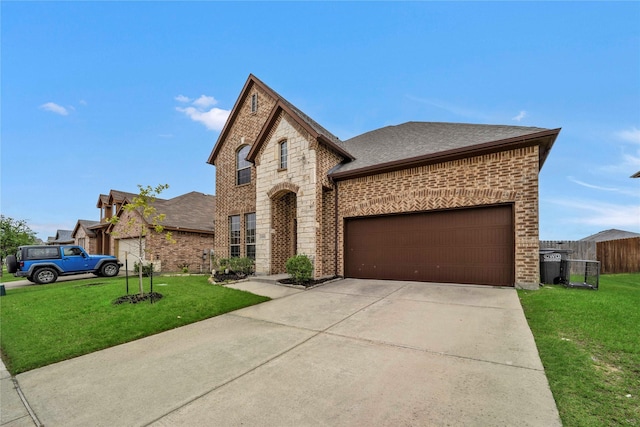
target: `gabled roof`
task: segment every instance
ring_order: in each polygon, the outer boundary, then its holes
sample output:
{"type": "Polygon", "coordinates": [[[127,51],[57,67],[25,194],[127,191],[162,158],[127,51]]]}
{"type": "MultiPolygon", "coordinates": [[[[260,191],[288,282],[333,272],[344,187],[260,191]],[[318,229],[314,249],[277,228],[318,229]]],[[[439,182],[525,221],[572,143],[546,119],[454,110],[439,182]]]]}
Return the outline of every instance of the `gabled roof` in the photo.
{"type": "Polygon", "coordinates": [[[96,207],[100,208],[105,205],[112,205],[115,203],[121,203],[126,200],[131,201],[133,197],[137,196],[137,194],[111,189],[108,195],[100,194],[96,207]]]}
{"type": "MultiPolygon", "coordinates": [[[[205,194],[196,192],[192,192],[170,199],[160,199],[156,198],[153,205],[156,208],[157,214],[165,214],[165,219],[160,223],[166,230],[176,230],[212,234],[214,230],[215,196],[205,194]]],[[[122,206],[116,215],[121,215],[123,208],[122,206]]],[[[140,218],[144,219],[139,210],[138,211],[140,218]]]]}
{"type": "MultiPolygon", "coordinates": [[[[216,158],[221,148],[223,142],[227,136],[240,111],[241,107],[245,100],[250,95],[252,86],[258,86],[276,100],[276,104],[272,110],[270,116],[262,130],[257,141],[263,142],[265,130],[269,128],[275,121],[282,110],[286,111],[289,115],[314,137],[340,153],[344,156],[351,158],[340,146],[340,140],[335,136],[288,101],[252,74],[250,74],[241,92],[209,157],[207,163],[214,164],[216,158]]],[[[253,153],[254,158],[259,149],[257,142],[253,146],[249,156],[253,153]]]]}
{"type": "Polygon", "coordinates": [[[132,201],[134,196],[135,197],[139,195],[135,193],[125,192],[111,189],[109,195],[109,202],[110,204],[117,203],[122,203],[126,201],[132,201]]]}
{"type": "Polygon", "coordinates": [[[344,158],[352,161],[354,158],[350,153],[345,150],[341,141],[292,105],[284,100],[279,99],[273,109],[267,121],[266,121],[255,142],[252,146],[247,156],[247,161],[254,162],[259,150],[266,140],[272,127],[279,117],[281,112],[285,112],[314,138],[324,144],[344,158]]]}
{"type": "Polygon", "coordinates": [[[72,243],[74,242],[74,238],[72,236],[72,230],[57,230],[56,235],[55,237],[50,237],[47,239],[47,243],[50,244],[61,244],[72,243]]]}
{"type": "Polygon", "coordinates": [[[77,223],[72,232],[72,237],[75,237],[79,229],[82,228],[84,229],[86,234],[90,237],[94,237],[96,236],[95,232],[91,229],[89,228],[97,225],[101,225],[99,221],[85,220],[78,220],[77,223]]]}
{"type": "Polygon", "coordinates": [[[342,164],[330,174],[333,179],[342,179],[395,170],[431,163],[435,163],[525,146],[540,145],[540,169],[560,130],[531,127],[429,122],[408,122],[400,125],[389,126],[354,137],[344,142],[344,146],[356,159],[349,163],[342,164]]]}
{"type": "Polygon", "coordinates": [[[638,233],[615,229],[608,229],[586,237],[579,240],[582,241],[599,242],[615,240],[624,239],[629,238],[640,237],[640,234],[638,233]]]}
{"type": "Polygon", "coordinates": [[[196,231],[214,232],[215,196],[205,194],[196,192],[191,192],[168,200],[156,199],[155,206],[158,212],[166,215],[165,220],[161,224],[166,228],[196,231]]]}

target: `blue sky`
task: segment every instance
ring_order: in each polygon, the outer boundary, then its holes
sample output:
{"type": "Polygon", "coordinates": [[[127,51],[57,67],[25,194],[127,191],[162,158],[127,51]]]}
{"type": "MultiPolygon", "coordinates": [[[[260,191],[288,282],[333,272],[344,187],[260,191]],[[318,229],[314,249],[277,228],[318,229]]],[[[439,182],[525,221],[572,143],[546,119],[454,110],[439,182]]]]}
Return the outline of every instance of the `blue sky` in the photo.
{"type": "Polygon", "coordinates": [[[343,140],[379,127],[411,121],[463,122],[563,128],[540,174],[540,239],[577,239],[612,227],[640,233],[640,180],[630,178],[640,167],[640,2],[487,2],[330,3],[262,2],[1,2],[1,213],[25,221],[44,240],[58,229],[72,229],[78,219],[99,219],[98,196],[112,189],[137,192],[137,185],[169,184],[171,188],[161,195],[166,199],[192,191],[215,193],[215,167],[205,164],[226,118],[250,72],[343,140]]]}

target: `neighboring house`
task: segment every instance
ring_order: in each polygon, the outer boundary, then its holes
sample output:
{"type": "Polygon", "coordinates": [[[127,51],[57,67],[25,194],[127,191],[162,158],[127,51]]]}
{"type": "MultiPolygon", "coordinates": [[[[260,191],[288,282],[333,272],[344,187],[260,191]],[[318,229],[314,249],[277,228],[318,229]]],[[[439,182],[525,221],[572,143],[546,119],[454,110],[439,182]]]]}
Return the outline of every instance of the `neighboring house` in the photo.
{"type": "Polygon", "coordinates": [[[55,237],[48,237],[46,245],[55,245],[74,244],[74,239],[72,236],[72,230],[57,230],[55,237]]]}
{"type": "Polygon", "coordinates": [[[209,256],[214,244],[214,225],[213,216],[216,200],[215,196],[192,192],[168,200],[157,198],[153,205],[159,214],[164,214],[166,218],[160,223],[164,228],[163,234],[155,232],[154,227],[145,220],[139,210],[128,211],[123,208],[126,204],[132,201],[136,194],[112,191],[103,206],[103,221],[116,215],[120,218],[116,225],[108,223],[105,232],[111,239],[110,245],[114,254],[123,262],[127,261],[129,270],[133,270],[141,255],[144,262],[153,262],[154,270],[163,272],[180,271],[185,267],[191,272],[209,271],[209,256]],[[140,223],[144,223],[149,230],[145,236],[140,236],[140,223]],[[171,232],[173,242],[168,241],[165,236],[166,232],[171,232]],[[131,228],[126,225],[132,218],[136,225],[131,228]],[[109,211],[109,205],[118,209],[109,211]],[[139,253],[142,246],[142,254],[139,253]]]}
{"type": "Polygon", "coordinates": [[[343,142],[294,106],[251,74],[246,82],[207,161],[216,167],[215,251],[218,257],[247,256],[255,258],[257,274],[283,273],[287,259],[297,253],[309,255],[314,265],[314,277],[337,275],[349,277],[500,285],[537,288],[539,283],[538,228],[538,174],[560,130],[530,127],[443,123],[411,122],[375,130],[343,142]]]}
{"type": "Polygon", "coordinates": [[[72,236],[76,245],[82,246],[89,254],[98,254],[98,240],[96,232],[92,227],[101,225],[99,221],[83,220],[78,220],[78,221],[72,233],[72,236]]]}
{"type": "Polygon", "coordinates": [[[112,190],[107,194],[100,194],[96,206],[100,211],[100,222],[87,228],[95,234],[95,242],[96,254],[113,255],[118,255],[113,246],[111,237],[108,232],[110,225],[108,221],[127,201],[131,201],[136,194],[116,190],[112,190]]]}
{"type": "Polygon", "coordinates": [[[579,241],[600,242],[631,238],[640,237],[640,234],[638,233],[615,229],[608,229],[586,237],[579,241]]]}

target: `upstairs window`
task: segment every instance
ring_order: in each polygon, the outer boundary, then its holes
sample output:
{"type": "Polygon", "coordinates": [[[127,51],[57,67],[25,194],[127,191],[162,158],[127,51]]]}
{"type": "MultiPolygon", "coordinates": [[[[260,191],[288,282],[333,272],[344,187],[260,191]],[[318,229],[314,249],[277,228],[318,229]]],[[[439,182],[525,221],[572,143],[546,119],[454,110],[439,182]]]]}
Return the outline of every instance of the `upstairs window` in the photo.
{"type": "Polygon", "coordinates": [[[256,113],[258,108],[258,97],[257,93],[254,93],[251,98],[251,111],[252,113],[256,113]]]}
{"type": "Polygon", "coordinates": [[[279,169],[287,169],[288,163],[287,159],[288,157],[288,152],[287,141],[285,140],[280,142],[279,147],[279,169]]]}
{"type": "Polygon", "coordinates": [[[241,185],[250,183],[251,179],[251,163],[246,160],[246,158],[250,150],[250,146],[246,145],[238,150],[236,154],[236,184],[241,185]]]}

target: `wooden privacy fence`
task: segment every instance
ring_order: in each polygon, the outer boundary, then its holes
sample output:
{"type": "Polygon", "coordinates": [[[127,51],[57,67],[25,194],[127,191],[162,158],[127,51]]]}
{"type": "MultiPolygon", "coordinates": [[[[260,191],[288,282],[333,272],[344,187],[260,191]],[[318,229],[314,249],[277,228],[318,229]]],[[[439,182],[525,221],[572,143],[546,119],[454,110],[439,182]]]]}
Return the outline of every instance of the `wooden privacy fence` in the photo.
{"type": "Polygon", "coordinates": [[[549,248],[567,250],[573,251],[569,254],[569,258],[573,259],[588,260],[596,260],[597,253],[596,248],[596,243],[588,241],[540,241],[539,249],[545,249],[549,248]]]}
{"type": "Polygon", "coordinates": [[[579,241],[540,241],[540,249],[552,248],[572,251],[569,255],[569,259],[594,260],[601,261],[600,274],[631,273],[640,272],[640,237],[633,237],[635,238],[621,239],[601,242],[579,241]]]}
{"type": "Polygon", "coordinates": [[[629,273],[640,272],[640,237],[631,238],[600,242],[597,243],[597,258],[601,263],[601,273],[605,274],[622,273],[629,273]]]}

